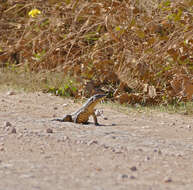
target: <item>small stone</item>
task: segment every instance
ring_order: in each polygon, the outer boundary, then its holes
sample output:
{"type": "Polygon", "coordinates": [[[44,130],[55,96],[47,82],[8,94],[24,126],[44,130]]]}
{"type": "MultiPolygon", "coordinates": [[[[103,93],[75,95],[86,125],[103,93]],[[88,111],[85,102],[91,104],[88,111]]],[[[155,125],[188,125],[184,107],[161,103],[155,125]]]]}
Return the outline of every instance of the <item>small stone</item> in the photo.
{"type": "Polygon", "coordinates": [[[151,159],[150,158],[148,155],[145,160],[147,161],[151,159]]]}
{"type": "Polygon", "coordinates": [[[171,127],[176,125],[174,121],[173,123],[170,124],[170,128],[171,127]]]}
{"type": "Polygon", "coordinates": [[[49,128],[45,131],[48,133],[53,133],[53,130],[50,128],[49,128]]]}
{"type": "Polygon", "coordinates": [[[9,127],[13,125],[9,122],[7,120],[4,125],[5,127],[9,127]]]}
{"type": "Polygon", "coordinates": [[[167,178],[163,181],[166,183],[168,183],[172,182],[172,180],[169,176],[169,178],[167,178]]]}
{"type": "Polygon", "coordinates": [[[89,146],[93,144],[98,144],[98,141],[96,140],[92,140],[88,142],[87,145],[89,146]]]}
{"type": "Polygon", "coordinates": [[[136,177],[132,175],[131,174],[130,179],[136,179],[136,177]]]}
{"type": "Polygon", "coordinates": [[[123,174],[122,173],[121,178],[124,179],[128,178],[128,175],[127,174],[123,174]]]}
{"type": "Polygon", "coordinates": [[[12,91],[10,91],[6,93],[8,94],[6,95],[16,95],[16,92],[12,91]]]}
{"type": "Polygon", "coordinates": [[[20,134],[16,137],[19,139],[23,137],[23,134],[20,134]]]}
{"type": "Polygon", "coordinates": [[[64,136],[63,139],[63,141],[69,140],[71,139],[67,136],[64,136]]]}
{"type": "Polygon", "coordinates": [[[0,151],[4,151],[4,147],[0,147],[0,151]]]}
{"type": "Polygon", "coordinates": [[[188,111],[186,111],[182,114],[187,115],[188,115],[188,111]]]}
{"type": "Polygon", "coordinates": [[[129,169],[132,171],[137,171],[137,170],[136,166],[133,166],[129,169]]]}
{"type": "Polygon", "coordinates": [[[56,141],[60,142],[64,142],[69,140],[71,139],[67,136],[65,136],[60,138],[56,141]]]}
{"type": "Polygon", "coordinates": [[[102,168],[95,168],[97,172],[98,170],[98,172],[102,171],[102,168]]]}
{"type": "Polygon", "coordinates": [[[16,128],[14,126],[11,130],[12,135],[13,134],[16,134],[16,128]]]}
{"type": "Polygon", "coordinates": [[[101,146],[106,149],[110,148],[109,147],[108,145],[102,144],[101,146]]]}
{"type": "Polygon", "coordinates": [[[54,106],[54,110],[57,110],[59,108],[55,107],[54,106]]]}
{"type": "Polygon", "coordinates": [[[191,125],[188,125],[187,128],[190,129],[192,128],[191,125]]]}

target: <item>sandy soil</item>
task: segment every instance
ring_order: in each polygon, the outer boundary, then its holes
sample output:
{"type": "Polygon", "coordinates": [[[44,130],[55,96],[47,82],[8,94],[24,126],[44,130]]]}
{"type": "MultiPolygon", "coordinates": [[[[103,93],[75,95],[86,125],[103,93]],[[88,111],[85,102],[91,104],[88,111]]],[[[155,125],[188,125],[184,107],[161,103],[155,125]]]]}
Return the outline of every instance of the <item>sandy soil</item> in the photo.
{"type": "Polygon", "coordinates": [[[32,94],[20,93],[12,94],[5,92],[0,92],[0,190],[61,190],[109,190],[125,190],[129,189],[136,190],[165,190],[176,189],[189,190],[193,189],[193,118],[179,115],[162,113],[142,114],[137,114],[133,112],[127,115],[112,109],[110,106],[98,105],[98,108],[103,108],[104,113],[108,120],[99,119],[101,126],[96,126],[92,124],[87,125],[83,125],[71,123],[63,123],[50,121],[54,117],[61,117],[66,113],[71,113],[82,105],[74,103],[70,100],[64,99],[47,94],[37,93],[32,94]]]}

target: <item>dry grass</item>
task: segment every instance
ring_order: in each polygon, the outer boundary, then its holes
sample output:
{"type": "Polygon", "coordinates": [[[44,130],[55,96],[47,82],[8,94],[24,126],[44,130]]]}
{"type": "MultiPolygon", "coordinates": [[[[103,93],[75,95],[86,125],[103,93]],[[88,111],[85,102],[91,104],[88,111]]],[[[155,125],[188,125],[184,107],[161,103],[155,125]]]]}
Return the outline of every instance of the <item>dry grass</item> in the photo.
{"type": "Polygon", "coordinates": [[[63,72],[59,73],[49,72],[50,71],[36,73],[34,72],[30,72],[26,70],[26,71],[22,69],[12,67],[14,68],[4,68],[1,72],[1,76],[0,85],[1,89],[12,89],[25,91],[30,92],[40,91],[53,93],[57,95],[66,96],[73,96],[73,93],[77,92],[78,87],[78,83],[74,81],[70,78],[67,76],[65,76],[63,72]]]}
{"type": "MultiPolygon", "coordinates": [[[[37,73],[35,72],[29,72],[28,69],[24,70],[20,68],[16,68],[12,67],[13,68],[4,68],[1,72],[0,89],[8,91],[8,90],[13,91],[11,90],[30,92],[35,92],[40,91],[47,92],[66,97],[70,97],[73,96],[73,92],[75,94],[81,84],[79,84],[75,81],[70,78],[65,76],[63,72],[62,73],[48,72],[50,71],[37,73]]],[[[162,105],[152,106],[143,106],[139,104],[130,105],[126,104],[121,105],[118,103],[109,101],[107,102],[103,102],[106,106],[122,112],[127,114],[131,112],[134,113],[145,113],[150,114],[153,112],[158,112],[177,113],[185,115],[193,115],[193,102],[181,102],[177,104],[162,105]]],[[[77,95],[76,98],[80,98],[77,95]]]]}
{"type": "MultiPolygon", "coordinates": [[[[181,101],[191,100],[193,93],[193,27],[193,5],[191,0],[175,1],[166,0],[162,1],[150,0],[151,1],[144,0],[140,1],[136,0],[114,0],[104,1],[98,0],[84,1],[86,0],[66,1],[53,0],[47,1],[37,0],[23,1],[25,0],[15,1],[8,0],[1,3],[0,17],[0,61],[2,66],[6,63],[10,64],[13,63],[23,67],[27,66],[30,72],[37,71],[45,72],[49,71],[62,72],[66,75],[75,79],[80,85],[77,91],[70,92],[70,95],[75,96],[84,95],[88,96],[99,91],[107,92],[111,98],[116,99],[122,102],[132,104],[138,103],[147,105],[152,104],[166,104],[181,101]],[[34,8],[39,9],[42,13],[32,18],[27,14],[34,8]]],[[[32,81],[24,79],[23,83],[28,83],[33,86],[32,81]]],[[[53,91],[58,89],[58,87],[53,87],[53,91]]]]}

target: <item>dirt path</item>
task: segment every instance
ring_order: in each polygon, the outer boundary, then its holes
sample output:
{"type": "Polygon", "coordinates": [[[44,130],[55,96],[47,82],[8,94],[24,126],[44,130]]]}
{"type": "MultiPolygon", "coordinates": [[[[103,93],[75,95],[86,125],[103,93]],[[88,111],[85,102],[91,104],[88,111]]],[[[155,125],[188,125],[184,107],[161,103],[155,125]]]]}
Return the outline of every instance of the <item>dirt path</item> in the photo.
{"type": "Polygon", "coordinates": [[[0,190],[54,190],[78,190],[125,190],[129,189],[136,190],[154,190],[179,189],[188,190],[193,189],[193,118],[177,115],[171,115],[163,113],[155,113],[151,115],[131,113],[127,115],[114,110],[107,106],[99,105],[99,108],[103,107],[104,113],[108,120],[99,119],[99,122],[105,125],[97,127],[92,124],[88,125],[82,125],[71,123],[62,123],[49,121],[54,117],[61,117],[66,113],[76,110],[81,105],[75,104],[70,100],[67,100],[47,94],[37,93],[33,94],[17,93],[14,95],[7,95],[7,92],[0,92],[0,190]],[[53,133],[48,133],[48,128],[53,130],[53,133]],[[11,122],[11,127],[7,122],[11,122]]]}

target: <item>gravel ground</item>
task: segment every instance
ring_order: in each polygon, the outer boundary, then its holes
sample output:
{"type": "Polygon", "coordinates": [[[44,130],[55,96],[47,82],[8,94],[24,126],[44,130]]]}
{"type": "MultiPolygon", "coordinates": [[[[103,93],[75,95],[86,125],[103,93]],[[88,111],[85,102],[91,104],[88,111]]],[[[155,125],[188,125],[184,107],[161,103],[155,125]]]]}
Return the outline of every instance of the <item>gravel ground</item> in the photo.
{"type": "Polygon", "coordinates": [[[38,93],[10,92],[0,92],[0,190],[64,190],[125,190],[129,189],[136,190],[172,190],[174,189],[189,190],[193,189],[193,118],[176,114],[158,113],[157,112],[150,114],[132,112],[128,114],[119,112],[109,106],[103,105],[98,105],[98,108],[102,108],[108,120],[104,120],[100,117],[99,122],[103,126],[95,126],[92,122],[88,125],[84,125],[65,122],[66,123],[54,122],[50,120],[54,117],[61,117],[66,113],[71,113],[81,106],[69,99],[64,99],[47,94],[38,93]]]}

